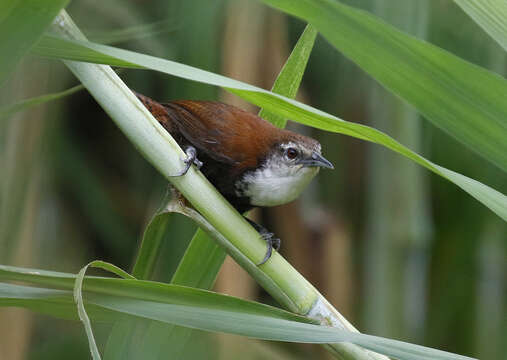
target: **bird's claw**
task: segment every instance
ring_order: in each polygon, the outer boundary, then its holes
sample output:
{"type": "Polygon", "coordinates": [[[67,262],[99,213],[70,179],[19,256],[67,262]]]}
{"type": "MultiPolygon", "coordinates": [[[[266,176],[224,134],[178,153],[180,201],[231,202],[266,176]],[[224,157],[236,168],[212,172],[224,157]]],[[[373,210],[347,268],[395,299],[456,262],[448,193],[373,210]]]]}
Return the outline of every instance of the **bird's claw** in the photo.
{"type": "Polygon", "coordinates": [[[193,161],[193,163],[196,167],[199,171],[203,165],[203,162],[198,159],[197,160],[197,156],[193,161]]]}
{"type": "Polygon", "coordinates": [[[250,223],[261,236],[262,240],[266,241],[267,246],[267,250],[264,259],[256,265],[258,266],[262,265],[268,261],[272,255],[273,249],[277,251],[279,250],[282,241],[278,238],[276,238],[274,233],[268,231],[267,229],[246,217],[245,216],[245,220],[250,223]]]}
{"type": "Polygon", "coordinates": [[[188,171],[190,167],[192,164],[196,165],[197,169],[199,169],[204,165],[201,161],[197,159],[197,152],[194,146],[188,146],[185,151],[186,155],[186,159],[183,159],[183,164],[184,162],[185,166],[182,171],[174,175],[171,175],[171,177],[177,177],[185,175],[188,171]]]}
{"type": "Polygon", "coordinates": [[[274,233],[268,232],[261,234],[262,239],[266,241],[267,246],[267,250],[264,259],[259,263],[256,265],[258,266],[262,265],[268,261],[272,255],[273,249],[277,251],[279,250],[281,244],[281,240],[278,238],[274,237],[274,233]]]}
{"type": "Polygon", "coordinates": [[[272,241],[273,248],[277,251],[278,251],[281,245],[281,240],[278,238],[273,238],[272,241]]]}

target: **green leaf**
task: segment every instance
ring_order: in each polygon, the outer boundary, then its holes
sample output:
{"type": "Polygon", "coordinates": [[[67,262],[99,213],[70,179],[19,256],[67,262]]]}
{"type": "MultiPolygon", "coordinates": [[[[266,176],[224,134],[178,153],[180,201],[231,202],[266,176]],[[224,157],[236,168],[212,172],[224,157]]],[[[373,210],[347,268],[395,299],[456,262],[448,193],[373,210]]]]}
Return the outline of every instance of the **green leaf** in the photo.
{"type": "Polygon", "coordinates": [[[81,90],[84,89],[84,85],[79,85],[60,92],[52,93],[44,95],[23,100],[14,104],[0,107],[0,119],[7,117],[21,111],[24,111],[36,106],[40,105],[44,103],[63,98],[81,90]]]}
{"type": "MultiPolygon", "coordinates": [[[[77,312],[77,308],[72,296],[72,291],[64,290],[59,290],[1,283],[0,284],[0,306],[7,307],[12,306],[21,307],[43,314],[66,320],[79,320],[77,312]]],[[[91,304],[86,304],[87,311],[94,320],[100,322],[113,322],[125,317],[121,316],[117,313],[91,304]]]]}
{"type": "MultiPolygon", "coordinates": [[[[160,352],[170,352],[172,357],[177,357],[188,339],[192,333],[192,329],[170,325],[158,322],[142,323],[132,321],[115,324],[110,334],[106,348],[105,359],[121,359],[134,352],[147,359],[157,358],[160,352]],[[137,342],[136,346],[132,346],[128,342],[124,343],[122,339],[133,337],[142,332],[143,340],[137,342]]],[[[207,289],[211,288],[226,255],[223,249],[216,243],[202,230],[198,229],[178,266],[171,282],[175,284],[207,289]]],[[[140,279],[147,279],[151,278],[162,244],[169,239],[172,233],[170,220],[175,214],[164,212],[167,203],[173,195],[169,191],[163,200],[162,205],[148,225],[144,233],[140,249],[134,265],[133,274],[140,279]]]]}
{"type": "MultiPolygon", "coordinates": [[[[85,44],[89,42],[85,41],[73,40],[68,40],[45,34],[37,44],[33,47],[32,52],[36,55],[60,59],[64,59],[78,61],[84,61],[94,63],[107,64],[111,66],[116,66],[130,68],[136,68],[140,69],[144,67],[124,60],[115,56],[107,56],[104,52],[90,48],[84,48],[81,43],[85,44]]],[[[103,45],[99,45],[108,48],[110,46],[103,45]]]]}
{"type": "MultiPolygon", "coordinates": [[[[433,163],[407,148],[379,130],[359,124],[347,122],[331,115],[296,101],[232,79],[175,62],[107,46],[81,41],[71,41],[49,36],[45,36],[35,50],[38,54],[51,57],[103,63],[150,69],[192,80],[222,87],[263,108],[284,118],[289,118],[295,121],[324,130],[348,135],[382,145],[405,156],[441,176],[453,182],[485,205],[505,220],[507,220],[507,197],[499,192],[467,177],[448,170],[442,171],[442,167],[433,163]]],[[[502,86],[507,86],[505,80],[495,78],[502,86]]],[[[478,71],[482,74],[492,75],[484,71],[478,71]]],[[[496,98],[502,95],[498,93],[496,98]]],[[[477,86],[482,88],[483,84],[477,86]]],[[[503,93],[507,93],[507,88],[503,93]]]]}
{"type": "MultiPolygon", "coordinates": [[[[129,278],[125,279],[119,279],[95,276],[85,276],[82,289],[87,293],[93,296],[103,294],[109,296],[117,296],[126,299],[130,298],[184,306],[204,306],[210,309],[223,310],[229,308],[239,312],[254,315],[260,313],[265,313],[274,318],[310,323],[316,323],[312,320],[274,307],[204,290],[176,285],[129,278]]],[[[42,270],[0,265],[0,281],[21,281],[36,285],[63,290],[69,290],[74,289],[77,276],[73,274],[42,270]]]]}
{"type": "Polygon", "coordinates": [[[507,2],[503,0],[487,0],[489,1],[481,0],[454,0],[456,4],[460,6],[473,20],[485,30],[488,34],[506,50],[507,50],[507,2]]]}
{"type": "MultiPolygon", "coordinates": [[[[204,289],[210,289],[213,285],[225,258],[226,254],[223,249],[206,234],[202,229],[198,229],[190,243],[171,281],[172,284],[188,286],[204,289]]],[[[298,89],[317,34],[315,30],[309,24],[298,41],[289,58],[277,78],[273,87],[274,92],[294,98],[298,89]]],[[[173,357],[181,357],[181,352],[192,333],[191,329],[174,326],[170,328],[159,323],[151,323],[147,330],[141,353],[159,353],[155,349],[159,349],[163,342],[163,353],[170,351],[173,357]],[[151,348],[151,351],[144,351],[151,348]]],[[[168,214],[157,214],[148,226],[143,241],[140,256],[137,260],[135,269],[142,266],[142,258],[158,252],[159,241],[150,240],[147,236],[148,232],[155,232],[151,229],[160,229],[156,232],[168,233],[167,229],[163,231],[164,225],[158,223],[168,214]],[[143,248],[146,244],[154,244],[150,249],[143,248]]],[[[278,126],[285,127],[286,120],[274,114],[261,110],[259,115],[278,126]]]]}
{"type": "MultiPolygon", "coordinates": [[[[296,97],[300,84],[318,32],[312,25],[307,25],[305,29],[286,62],[282,70],[279,74],[271,90],[274,93],[279,94],[292,99],[296,97]]],[[[259,116],[269,121],[279,128],[285,128],[287,120],[273,113],[270,113],[263,108],[259,113],[259,116]]]]}
{"type": "Polygon", "coordinates": [[[58,13],[68,2],[68,0],[50,0],[42,2],[39,0],[2,0],[0,7],[0,55],[0,86],[17,63],[22,57],[40,37],[58,13]]]}
{"type": "Polygon", "coordinates": [[[101,358],[93,333],[90,320],[84,306],[82,291],[83,283],[86,272],[89,267],[96,267],[113,273],[121,277],[128,279],[135,279],[134,277],[112,264],[98,260],[96,261],[92,261],[81,269],[76,277],[73,293],[74,301],[76,302],[78,315],[85,328],[86,333],[89,343],[90,351],[94,360],[100,360],[101,358]]]}
{"type": "MultiPolygon", "coordinates": [[[[152,358],[158,358],[159,353],[170,353],[171,357],[178,358],[185,344],[192,334],[192,329],[159,322],[152,322],[148,324],[133,322],[128,323],[122,322],[113,328],[108,341],[105,359],[120,359],[134,351],[147,359],[152,358]],[[133,349],[129,344],[117,344],[124,338],[135,335],[139,331],[143,332],[143,341],[133,349]],[[126,334],[125,329],[131,329],[126,334]]],[[[212,287],[226,255],[224,250],[203,231],[198,229],[191,241],[170,283],[205,289],[212,287]]],[[[146,279],[150,277],[162,243],[167,240],[171,233],[169,219],[176,214],[158,212],[149,224],[144,234],[140,251],[134,269],[133,273],[146,279]]]]}
{"type": "Polygon", "coordinates": [[[188,286],[204,289],[210,289],[213,285],[226,255],[225,251],[206,234],[202,229],[198,229],[194,235],[189,246],[186,251],[171,281],[172,284],[188,286]]]}
{"type": "MultiPolygon", "coordinates": [[[[108,310],[141,318],[148,319],[215,332],[224,332],[268,340],[315,343],[351,342],[377,352],[401,359],[421,360],[426,359],[471,359],[466,357],[403,342],[355,333],[335,328],[311,324],[309,319],[269,306],[203,290],[146,281],[127,279],[114,279],[99,277],[86,277],[84,282],[85,302],[108,310]]],[[[47,271],[0,266],[0,278],[7,280],[21,280],[41,286],[47,285],[49,279],[62,285],[62,290],[72,288],[73,276],[68,274],[59,276],[47,271]]],[[[71,296],[70,292],[65,292],[48,289],[39,289],[31,294],[23,287],[22,298],[32,297],[34,302],[57,296],[71,296]]],[[[7,297],[11,300],[10,306],[16,305],[13,289],[19,285],[0,286],[0,305],[4,305],[3,300],[7,297]]]]}
{"type": "Polygon", "coordinates": [[[101,358],[99,351],[97,347],[91,326],[91,323],[89,318],[84,307],[82,296],[82,286],[85,274],[87,269],[91,264],[91,262],[84,267],[80,270],[76,278],[73,294],[74,296],[74,300],[77,304],[78,316],[82,323],[83,323],[88,340],[90,350],[93,360],[100,360],[101,358]]]}
{"type": "MultiPolygon", "coordinates": [[[[113,264],[104,261],[98,260],[96,260],[91,262],[87,265],[84,267],[89,267],[98,268],[112,273],[122,278],[127,279],[131,279],[135,280],[137,278],[132,275],[131,275],[122,269],[113,264]]],[[[83,269],[80,270],[83,271],[83,269]]]]}
{"type": "Polygon", "coordinates": [[[153,273],[160,249],[160,248],[164,242],[169,240],[170,232],[169,226],[170,222],[171,214],[165,213],[157,213],[151,220],[145,230],[143,236],[140,249],[133,268],[132,273],[136,278],[143,279],[150,279],[153,273]]]}
{"type": "MultiPolygon", "coordinates": [[[[196,233],[175,274],[171,282],[177,284],[199,288],[208,289],[212,286],[220,268],[225,258],[225,254],[221,248],[212,241],[205,232],[199,229],[196,233]],[[207,263],[203,264],[201,259],[206,259],[207,263]]],[[[290,98],[294,98],[300,85],[317,33],[315,29],[308,24],[274,83],[272,91],[290,98]]],[[[285,127],[286,121],[284,118],[261,109],[258,115],[280,127],[285,127]]]]}
{"type": "Polygon", "coordinates": [[[312,23],[329,42],[388,89],[414,106],[430,121],[502,169],[507,171],[507,97],[507,81],[498,75],[463,60],[433,45],[406,34],[387,24],[369,13],[350,7],[333,0],[304,0],[300,1],[282,0],[262,0],[267,4],[312,23]]]}

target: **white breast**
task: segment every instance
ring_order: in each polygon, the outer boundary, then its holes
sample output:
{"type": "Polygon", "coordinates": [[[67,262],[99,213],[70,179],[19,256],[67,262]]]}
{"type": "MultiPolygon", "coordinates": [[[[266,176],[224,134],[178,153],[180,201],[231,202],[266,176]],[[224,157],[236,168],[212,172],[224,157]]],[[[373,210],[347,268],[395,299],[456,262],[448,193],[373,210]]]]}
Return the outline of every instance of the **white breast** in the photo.
{"type": "Polygon", "coordinates": [[[242,179],[241,184],[237,184],[238,191],[236,192],[240,196],[248,196],[252,205],[259,206],[274,206],[284,204],[292,201],[297,198],[304,189],[318,172],[319,168],[315,167],[285,166],[266,166],[255,171],[255,172],[248,174],[242,179]]]}

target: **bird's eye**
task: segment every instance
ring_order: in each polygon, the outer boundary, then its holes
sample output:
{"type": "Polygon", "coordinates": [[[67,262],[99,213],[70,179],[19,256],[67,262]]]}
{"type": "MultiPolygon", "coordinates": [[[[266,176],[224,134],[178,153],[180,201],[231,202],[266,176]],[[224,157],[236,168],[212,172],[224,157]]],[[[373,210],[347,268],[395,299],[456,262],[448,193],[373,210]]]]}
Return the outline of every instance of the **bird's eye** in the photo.
{"type": "Polygon", "coordinates": [[[298,157],[298,151],[296,149],[292,148],[288,148],[286,151],[286,155],[288,159],[292,160],[298,157]]]}

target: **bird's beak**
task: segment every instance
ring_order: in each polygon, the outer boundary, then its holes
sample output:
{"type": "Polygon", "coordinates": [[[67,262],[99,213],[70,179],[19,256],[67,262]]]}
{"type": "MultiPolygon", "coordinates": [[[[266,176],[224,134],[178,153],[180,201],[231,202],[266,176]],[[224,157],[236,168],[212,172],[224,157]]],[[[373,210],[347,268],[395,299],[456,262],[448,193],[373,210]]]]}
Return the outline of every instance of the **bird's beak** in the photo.
{"type": "Polygon", "coordinates": [[[311,156],[311,157],[299,160],[297,164],[301,164],[304,167],[322,167],[332,169],[334,169],[334,167],[331,162],[330,162],[326,159],[320,154],[316,152],[313,152],[311,156]]]}

